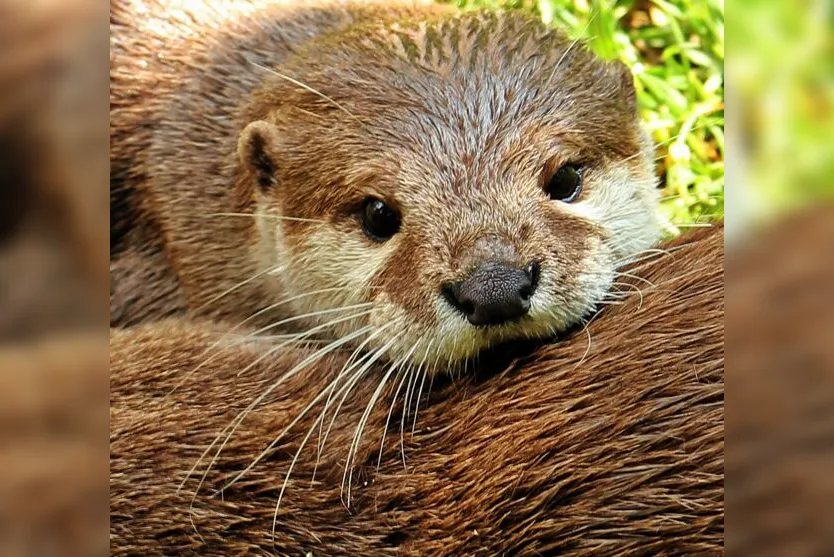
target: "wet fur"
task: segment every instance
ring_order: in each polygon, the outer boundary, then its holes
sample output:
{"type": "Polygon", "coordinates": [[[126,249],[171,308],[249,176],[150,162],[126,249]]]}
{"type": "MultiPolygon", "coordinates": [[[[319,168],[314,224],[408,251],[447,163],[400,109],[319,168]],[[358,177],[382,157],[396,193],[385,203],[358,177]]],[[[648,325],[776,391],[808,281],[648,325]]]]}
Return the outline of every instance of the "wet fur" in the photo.
{"type": "Polygon", "coordinates": [[[672,253],[641,264],[635,273],[657,286],[631,281],[636,290],[622,305],[611,306],[585,330],[518,356],[505,368],[498,363],[455,381],[435,384],[430,399],[422,399],[414,436],[405,422],[405,470],[400,449],[400,409],[394,410],[379,471],[375,469],[393,383],[370,417],[356,462],[349,510],[339,489],[345,457],[358,419],[379,379],[379,370],[369,373],[340,412],[318,465],[315,483],[310,482],[316,459],[315,440],[302,452],[277,516],[274,539],[272,534],[276,500],[289,462],[318,411],[299,424],[264,460],[220,495],[211,495],[250,463],[340,368],[344,355],[335,355],[288,381],[246,419],[196,492],[207,461],[179,488],[205,448],[232,419],[306,352],[294,348],[246,369],[263,352],[262,345],[229,343],[213,351],[214,361],[195,371],[224,327],[176,320],[111,333],[111,555],[229,555],[233,554],[328,555],[522,555],[723,554],[723,357],[723,226],[689,235],[672,253]]]}
{"type": "MultiPolygon", "coordinates": [[[[504,338],[549,336],[579,322],[607,295],[619,263],[653,244],[659,235],[650,142],[639,126],[631,76],[622,64],[602,62],[581,45],[519,12],[462,14],[437,6],[311,3],[299,8],[246,1],[176,11],[177,2],[125,3],[111,8],[111,211],[115,211],[112,265],[115,276],[111,325],[127,325],[172,312],[237,322],[256,314],[259,323],[365,303],[373,307],[326,329],[333,338],[398,321],[401,335],[387,350],[386,358],[436,359],[453,364],[504,338]],[[515,266],[541,261],[542,274],[528,314],[517,323],[475,329],[441,297],[441,284],[460,278],[499,251],[515,266]],[[368,196],[379,197],[403,210],[402,230],[385,244],[375,244],[362,233],[356,210],[368,196]],[[582,197],[572,206],[549,200],[543,189],[542,169],[575,162],[588,165],[582,197]],[[124,264],[123,257],[147,257],[147,266],[124,264]],[[154,269],[137,277],[126,273],[138,269],[154,269]]],[[[334,317],[332,313],[293,324],[302,329],[334,317]]],[[[387,332],[369,344],[375,350],[393,338],[387,332]]]]}

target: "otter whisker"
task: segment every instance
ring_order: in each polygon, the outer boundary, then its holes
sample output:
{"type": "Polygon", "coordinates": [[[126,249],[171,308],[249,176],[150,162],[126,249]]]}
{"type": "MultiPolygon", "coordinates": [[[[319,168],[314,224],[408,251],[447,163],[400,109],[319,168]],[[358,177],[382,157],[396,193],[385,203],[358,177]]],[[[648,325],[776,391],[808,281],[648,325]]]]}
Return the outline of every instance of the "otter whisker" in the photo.
{"type": "MultiPolygon", "coordinates": [[[[347,397],[352,387],[364,373],[375,361],[381,357],[401,334],[397,334],[382,347],[374,353],[373,357],[370,359],[356,372],[352,381],[341,388],[345,391],[344,397],[347,397]]],[[[323,419],[324,415],[322,414],[308,431],[288,470],[281,488],[276,506],[275,520],[277,522],[277,513],[291,475],[293,469],[301,450],[315,429],[319,419],[323,419]]],[[[236,476],[230,483],[230,485],[245,473],[261,459],[266,452],[264,452],[245,470],[236,476]]],[[[295,419],[291,425],[282,432],[283,436],[301,417],[295,419]]],[[[323,392],[316,397],[319,400],[326,394],[323,392]]],[[[313,403],[305,409],[305,413],[311,408],[313,403]]],[[[277,440],[269,445],[273,448],[277,440]]],[[[273,528],[276,526],[274,521],[273,528]]]]}
{"type": "MultiPolygon", "coordinates": [[[[394,407],[396,403],[397,397],[406,379],[411,377],[412,368],[410,365],[408,371],[403,376],[393,396],[387,417],[380,446],[380,450],[378,458],[377,469],[378,471],[381,461],[385,439],[394,407]]],[[[425,340],[424,337],[420,337],[411,350],[405,357],[399,360],[398,368],[400,368],[413,353],[420,344],[425,340]]],[[[408,388],[404,397],[403,420],[408,407],[407,401],[409,389],[411,388],[411,381],[409,378],[408,388]]],[[[428,354],[428,347],[424,357],[424,361],[428,354]]],[[[402,425],[401,423],[401,439],[402,437],[402,425]]],[[[433,344],[434,340],[429,345],[433,344]]]]}
{"type": "Polygon", "coordinates": [[[625,258],[616,262],[614,266],[620,267],[626,264],[635,264],[640,263],[640,265],[632,266],[629,270],[632,272],[637,272],[653,262],[656,257],[666,256],[673,257],[675,252],[685,246],[684,245],[680,245],[665,249],[656,249],[644,250],[636,254],[637,256],[648,252],[647,256],[633,259],[629,258],[625,258]]]}
{"type": "MultiPolygon", "coordinates": [[[[313,295],[327,292],[345,290],[345,287],[331,287],[301,294],[284,299],[258,311],[231,328],[230,331],[223,334],[220,339],[208,346],[201,355],[201,358],[206,355],[225,341],[230,336],[231,332],[247,323],[249,321],[259,315],[276,307],[294,300],[313,295]]],[[[165,397],[170,396],[195,373],[204,366],[214,361],[216,355],[203,361],[176,383],[165,397]]],[[[301,339],[310,336],[303,333],[293,333],[280,338],[290,338],[301,339]]],[[[278,335],[259,335],[266,339],[272,336],[278,337],[278,335]]],[[[247,337],[255,336],[257,332],[246,334],[247,337]]],[[[279,323],[272,325],[277,326],[284,323],[279,323]]],[[[290,343],[286,343],[281,346],[284,346],[290,343]]]]}
{"type": "MultiPolygon", "coordinates": [[[[559,59],[556,64],[553,71],[549,77],[546,83],[550,84],[557,71],[560,67],[562,63],[570,52],[580,41],[581,36],[585,35],[591,24],[596,17],[598,12],[593,12],[589,18],[585,25],[577,35],[577,38],[573,40],[559,59]]],[[[595,37],[592,36],[585,40],[589,42],[595,37]]]]}
{"type": "Polygon", "coordinates": [[[197,307],[194,311],[198,313],[215,302],[223,298],[232,292],[261,277],[266,274],[269,274],[273,272],[277,269],[285,267],[284,265],[269,267],[238,283],[213,297],[197,307]]]}
{"type": "MultiPolygon", "coordinates": [[[[422,374],[422,377],[417,394],[412,424],[411,434],[413,438],[416,427],[417,415],[419,408],[420,400],[428,371],[427,368],[423,368],[423,364],[422,361],[417,371],[422,374]]],[[[432,339],[426,349],[426,353],[423,362],[427,360],[436,340],[437,339],[432,339]]],[[[439,358],[439,351],[438,356],[439,358]]]]}
{"type": "MultiPolygon", "coordinates": [[[[200,463],[219,440],[225,431],[231,428],[231,430],[217,451],[201,477],[190,503],[189,510],[190,517],[193,512],[193,505],[208,474],[233,434],[251,410],[255,407],[279,385],[285,380],[311,363],[313,363],[334,349],[334,345],[340,345],[356,336],[362,334],[372,327],[365,327],[346,337],[337,341],[318,351],[287,372],[272,385],[245,409],[223,429],[201,455],[197,461],[187,474],[178,488],[178,494],[186,482],[193,474],[200,463]]],[[[220,490],[221,493],[236,481],[255,464],[251,464],[245,471],[239,474],[230,482],[220,490]]]]}
{"type": "Polygon", "coordinates": [[[411,433],[412,438],[416,429],[416,424],[419,411],[420,403],[425,382],[426,378],[429,374],[428,369],[422,369],[418,371],[422,377],[420,382],[415,403],[415,407],[413,415],[411,433]]]}
{"type": "Polygon", "coordinates": [[[579,43],[580,39],[576,37],[565,50],[554,66],[553,70],[548,78],[547,83],[549,84],[560,68],[562,63],[566,58],[575,46],[575,45],[579,43]]]}
{"type": "Polygon", "coordinates": [[[264,335],[255,337],[251,336],[246,336],[236,343],[239,345],[249,342],[254,343],[264,340],[268,341],[289,339],[307,345],[327,343],[335,341],[337,338],[309,338],[304,341],[299,334],[296,333],[292,334],[264,335]]]}
{"type": "Polygon", "coordinates": [[[273,323],[256,330],[251,335],[259,335],[265,331],[290,323],[310,318],[348,310],[367,308],[373,306],[373,303],[369,302],[365,302],[363,303],[349,305],[349,306],[330,308],[293,316],[273,323]]]}
{"type": "Polygon", "coordinates": [[[656,288],[656,285],[650,281],[642,277],[626,272],[616,271],[614,276],[621,277],[625,277],[633,279],[644,283],[648,285],[653,288],[656,288]]]}
{"type": "Polygon", "coordinates": [[[367,367],[363,367],[351,375],[351,373],[359,367],[367,363],[369,368],[374,362],[374,352],[364,354],[353,363],[349,369],[342,371],[327,387],[328,395],[324,405],[317,419],[311,427],[315,428],[318,424],[319,434],[316,450],[316,458],[311,476],[311,488],[314,483],[318,468],[325,446],[327,437],[342,405],[338,404],[325,433],[324,429],[324,424],[331,401],[335,397],[343,396],[342,401],[346,399],[355,384],[363,375],[367,367]],[[345,383],[337,390],[335,388],[338,383],[343,377],[348,377],[345,383]]]}
{"type": "MultiPolygon", "coordinates": [[[[294,467],[302,451],[316,427],[317,423],[324,419],[324,414],[320,414],[316,421],[308,430],[293,458],[289,467],[280,491],[273,516],[272,535],[274,539],[280,505],[282,500],[294,467]]],[[[375,353],[373,358],[367,362],[365,366],[354,374],[354,378],[350,383],[345,385],[340,389],[340,393],[345,390],[349,391],[358,379],[363,375],[364,371],[380,357],[386,348],[384,347],[375,353]]],[[[293,424],[291,424],[282,435],[291,428],[293,424]]],[[[320,398],[325,393],[321,393],[318,398],[320,398]]],[[[390,346],[390,342],[385,345],[390,346]]],[[[310,408],[307,408],[304,413],[310,408]]],[[[397,338],[398,335],[393,338],[397,338]]]]}
{"type": "MultiPolygon", "coordinates": [[[[416,428],[417,416],[421,395],[426,379],[429,374],[428,369],[424,371],[418,395],[414,418],[412,425],[412,437],[416,428]]],[[[435,360],[431,368],[431,381],[432,383],[440,364],[441,351],[437,348],[435,360]]],[[[431,388],[431,382],[427,393],[427,400],[430,396],[431,388]]]]}
{"type": "MultiPolygon", "coordinates": [[[[432,340],[427,347],[424,355],[420,362],[411,374],[412,378],[409,381],[408,388],[404,396],[404,407],[401,418],[400,444],[403,461],[404,469],[406,469],[404,442],[404,437],[405,421],[411,405],[411,398],[414,394],[414,389],[417,383],[417,379],[421,370],[422,370],[429,353],[429,349],[434,341],[432,340]]],[[[421,343],[425,340],[423,336],[417,341],[417,345],[421,343]]],[[[411,365],[408,370],[411,371],[411,365]]],[[[416,414],[414,419],[416,423],[416,414]]]]}
{"type": "MultiPolygon", "coordinates": [[[[240,323],[237,327],[241,326],[253,319],[275,308],[303,298],[325,293],[342,291],[355,289],[351,286],[335,286],[302,293],[297,295],[285,298],[277,302],[263,308],[254,313],[240,323]]],[[[370,286],[367,288],[374,288],[376,287],[370,286]]]]}
{"type": "Polygon", "coordinates": [[[316,95],[330,103],[334,106],[359,123],[364,126],[364,123],[357,117],[349,111],[342,105],[330,97],[298,80],[283,74],[273,69],[264,66],[250,60],[251,64],[269,73],[287,81],[295,85],[316,95]]]}
{"type": "Polygon", "coordinates": [[[580,360],[574,368],[574,369],[578,369],[582,365],[589,354],[591,349],[592,343],[592,339],[591,334],[589,328],[594,319],[600,315],[601,309],[592,315],[586,322],[583,318],[584,323],[583,332],[585,332],[588,338],[588,343],[585,351],[583,355],[580,360]]]}
{"type": "MultiPolygon", "coordinates": [[[[322,357],[371,329],[370,327],[365,327],[345,336],[317,351],[308,357],[285,373],[264,392],[260,395],[233,419],[231,423],[224,429],[206,449],[185,477],[179,487],[178,492],[182,489],[185,483],[193,474],[197,467],[220,439],[227,429],[231,429],[204,473],[195,493],[195,498],[202,484],[211,468],[219,457],[220,454],[238,427],[250,412],[286,380],[311,363],[317,361],[322,357]]],[[[278,348],[273,348],[246,368],[249,369],[267,357],[278,348]]]]}
{"type": "Polygon", "coordinates": [[[315,326],[301,333],[294,335],[291,340],[280,343],[270,349],[264,354],[248,366],[239,371],[237,375],[239,376],[247,372],[265,358],[276,352],[278,350],[292,343],[311,336],[315,333],[326,329],[336,324],[356,319],[372,314],[374,310],[371,309],[346,316],[336,318],[321,324],[315,326]]]}
{"type": "Polygon", "coordinates": [[[408,366],[405,376],[408,377],[408,381],[406,385],[406,389],[403,395],[403,407],[402,418],[404,419],[408,411],[409,405],[410,397],[413,396],[413,391],[416,386],[414,380],[416,376],[415,370],[420,368],[414,368],[413,364],[408,366]]]}
{"type": "Polygon", "coordinates": [[[642,250],[632,255],[615,261],[613,266],[618,267],[627,264],[640,263],[646,261],[651,261],[658,257],[667,256],[671,256],[673,252],[676,248],[667,249],[651,248],[650,249],[642,250]]]}
{"type": "MultiPolygon", "coordinates": [[[[360,440],[369,416],[390,377],[395,370],[394,366],[391,366],[380,381],[378,387],[374,392],[356,428],[347,459],[341,486],[343,491],[346,478],[348,484],[346,505],[349,509],[350,503],[350,497],[352,474],[352,462],[359,447],[360,440]],[[350,469],[351,473],[347,474],[350,469]]],[[[408,360],[418,344],[415,343],[411,350],[405,357],[401,358],[402,362],[408,360]]]]}
{"type": "MultiPolygon", "coordinates": [[[[643,300],[643,294],[641,289],[634,284],[618,282],[614,282],[613,285],[622,286],[628,287],[634,291],[636,291],[639,296],[638,311],[642,308],[643,300]]],[[[629,294],[624,292],[620,292],[623,298],[627,297],[629,294]]]]}
{"type": "Polygon", "coordinates": [[[218,213],[211,213],[204,216],[209,217],[233,217],[256,218],[264,218],[300,222],[327,224],[327,221],[319,219],[315,219],[299,217],[294,217],[281,215],[277,215],[265,213],[243,213],[222,212],[218,213]]]}
{"type": "MultiPolygon", "coordinates": [[[[379,328],[355,348],[339,372],[334,379],[334,386],[345,374],[349,373],[364,361],[366,361],[372,354],[367,354],[361,357],[354,363],[357,355],[361,354],[364,347],[380,334],[390,327],[395,322],[391,322],[379,328]]],[[[317,464],[323,450],[323,427],[324,421],[320,423],[319,436],[319,440],[317,444],[317,464]]],[[[322,410],[322,414],[326,414],[331,403],[333,391],[331,390],[329,394],[322,410]]],[[[315,467],[313,475],[315,477],[315,467]]]]}
{"type": "Polygon", "coordinates": [[[405,374],[408,379],[408,383],[406,391],[403,398],[403,406],[401,414],[400,427],[400,449],[404,471],[407,471],[407,467],[404,444],[404,439],[405,421],[409,407],[410,396],[412,396],[413,387],[411,383],[416,383],[416,378],[418,374],[419,368],[415,368],[410,364],[405,374]]]}
{"type": "MultiPolygon", "coordinates": [[[[391,404],[390,404],[383,430],[383,434],[381,440],[376,469],[378,471],[381,465],[381,461],[384,450],[384,444],[387,432],[394,409],[395,408],[398,395],[407,378],[410,376],[407,372],[402,374],[402,377],[399,382],[394,394],[391,399],[391,404]]],[[[400,371],[405,360],[401,359],[397,363],[397,376],[400,376],[400,371]]]]}
{"type": "MultiPolygon", "coordinates": [[[[240,479],[262,460],[284,437],[301,419],[303,419],[312,408],[321,401],[324,396],[334,389],[337,384],[337,380],[332,381],[329,386],[316,396],[273,440],[246,468],[234,476],[221,490],[221,491],[229,488],[240,479]]],[[[313,424],[304,442],[299,448],[296,458],[306,443],[310,433],[315,429],[316,423],[313,424]]],[[[292,464],[286,478],[288,479],[292,469],[292,464]]],[[[366,330],[372,328],[366,326],[366,330]]],[[[294,465],[296,459],[293,462],[294,465]]]]}
{"type": "MultiPolygon", "coordinates": [[[[360,380],[364,373],[373,363],[379,359],[384,351],[393,344],[393,341],[400,337],[402,333],[399,333],[388,343],[381,349],[371,354],[372,358],[351,378],[346,386],[347,389],[338,403],[328,426],[321,441],[322,451],[324,446],[337,417],[339,412],[347,398],[356,384],[360,380]]],[[[401,323],[402,319],[394,322],[401,323]]]]}
{"type": "MultiPolygon", "coordinates": [[[[355,349],[333,381],[331,389],[321,413],[321,421],[319,425],[319,441],[317,445],[317,455],[312,476],[314,480],[320,458],[329,433],[341,407],[341,402],[337,407],[326,432],[323,431],[324,419],[330,406],[334,393],[335,386],[341,379],[349,374],[364,362],[368,364],[358,371],[354,377],[359,379],[366,369],[376,361],[375,352],[368,353],[359,358],[357,361],[353,362],[357,354],[361,353],[363,347],[389,328],[402,322],[401,319],[390,322],[379,328],[355,349]]],[[[349,380],[345,387],[352,389],[353,382],[349,380]]],[[[344,392],[344,389],[340,389],[336,396],[344,392]]]]}

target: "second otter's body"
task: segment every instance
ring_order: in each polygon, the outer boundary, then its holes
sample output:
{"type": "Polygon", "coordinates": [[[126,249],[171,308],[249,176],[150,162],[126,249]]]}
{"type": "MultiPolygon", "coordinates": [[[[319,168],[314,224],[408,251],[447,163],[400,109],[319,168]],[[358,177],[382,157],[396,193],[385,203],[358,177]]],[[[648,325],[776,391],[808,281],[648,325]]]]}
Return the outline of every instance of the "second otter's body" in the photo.
{"type": "Polygon", "coordinates": [[[724,372],[723,234],[720,229],[697,231],[667,256],[639,264],[640,281],[626,278],[642,295],[636,293],[589,325],[590,340],[580,332],[522,358],[498,375],[477,378],[470,375],[451,385],[434,384],[432,399],[421,402],[414,434],[409,413],[401,442],[400,403],[386,430],[388,404],[375,407],[358,454],[349,513],[340,486],[347,448],[377,380],[368,377],[341,409],[322,452],[317,451],[319,406],[239,481],[223,491],[224,486],[276,439],[276,424],[288,424],[341,367],[341,354],[294,378],[251,413],[200,484],[214,450],[201,460],[202,451],[226,431],[234,415],[273,384],[275,373],[306,357],[306,352],[288,351],[263,361],[247,346],[215,346],[216,334],[187,322],[111,331],[111,551],[113,555],[162,554],[201,555],[514,555],[722,555],[724,538],[724,372]],[[275,504],[293,456],[311,426],[314,434],[300,455],[279,510],[275,504]],[[208,364],[195,373],[193,368],[207,360],[207,349],[215,352],[208,364]],[[377,465],[382,437],[387,433],[379,470],[377,465]]]}

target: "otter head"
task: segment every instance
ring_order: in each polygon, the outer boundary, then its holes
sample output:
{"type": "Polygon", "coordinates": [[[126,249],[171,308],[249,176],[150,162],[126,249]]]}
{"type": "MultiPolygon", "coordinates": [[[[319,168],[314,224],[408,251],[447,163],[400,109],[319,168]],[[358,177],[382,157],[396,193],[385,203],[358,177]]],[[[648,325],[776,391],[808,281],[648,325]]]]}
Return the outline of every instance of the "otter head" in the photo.
{"type": "Polygon", "coordinates": [[[269,70],[266,84],[256,93],[239,140],[241,186],[257,217],[259,244],[255,256],[275,287],[275,303],[283,300],[311,331],[328,332],[367,353],[409,365],[455,364],[502,340],[553,335],[582,321],[606,298],[620,265],[655,243],[660,233],[651,144],[640,126],[631,76],[623,64],[603,61],[561,34],[524,15],[475,12],[431,19],[359,25],[311,44],[279,68],[269,70]]]}

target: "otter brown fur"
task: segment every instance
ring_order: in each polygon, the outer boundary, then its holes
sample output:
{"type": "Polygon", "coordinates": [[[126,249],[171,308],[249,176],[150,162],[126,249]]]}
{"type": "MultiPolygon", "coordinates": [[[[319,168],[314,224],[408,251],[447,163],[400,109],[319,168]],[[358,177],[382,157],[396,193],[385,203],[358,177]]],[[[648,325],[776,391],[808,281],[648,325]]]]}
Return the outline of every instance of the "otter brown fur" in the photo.
{"type": "MultiPolygon", "coordinates": [[[[228,257],[253,241],[252,221],[209,214],[243,210],[241,194],[227,184],[208,181],[190,195],[172,190],[175,199],[154,199],[150,184],[156,171],[164,175],[175,163],[188,177],[202,161],[175,156],[169,159],[149,153],[155,141],[164,143],[167,137],[158,132],[167,118],[175,125],[193,118],[202,103],[183,89],[183,81],[193,75],[195,94],[231,113],[244,105],[247,97],[263,77],[249,62],[278,63],[320,33],[346,26],[357,19],[373,19],[375,15],[411,12],[406,2],[393,2],[400,10],[387,8],[384,1],[354,2],[354,10],[329,1],[300,2],[245,0],[224,5],[208,3],[198,6],[175,1],[111,3],[111,115],[110,119],[111,227],[111,326],[123,326],[202,309],[216,316],[250,314],[262,308],[266,297],[256,283],[238,288],[219,299],[220,307],[201,308],[199,304],[254,274],[251,264],[240,256],[228,257]],[[200,251],[205,257],[196,268],[187,266],[200,251]],[[182,94],[182,102],[171,101],[182,94]],[[157,56],[162,48],[167,55],[157,56]]],[[[203,120],[196,143],[215,146],[231,138],[233,147],[221,155],[202,153],[214,173],[231,164],[236,155],[236,137],[222,116],[203,120]]]]}
{"type": "Polygon", "coordinates": [[[200,4],[172,2],[125,2],[111,8],[111,174],[114,217],[114,324],[129,324],[168,314],[184,313],[271,326],[283,318],[285,328],[363,342],[383,360],[453,366],[503,339],[551,336],[587,319],[608,296],[619,266],[654,244],[660,233],[651,144],[639,121],[632,78],[624,64],[599,60],[586,47],[521,12],[458,12],[447,7],[375,2],[313,2],[301,4],[248,1],[200,4]],[[390,234],[370,231],[367,210],[372,203],[387,215],[390,234]],[[456,287],[473,277],[480,282],[456,300],[456,287]],[[499,288],[513,288],[505,298],[494,298],[499,288]],[[145,257],[147,266],[128,262],[145,257]]]}
{"type": "Polygon", "coordinates": [[[239,554],[322,555],[522,555],[723,554],[723,506],[723,234],[720,226],[690,235],[666,255],[637,265],[633,287],[643,290],[610,307],[585,330],[521,356],[496,375],[469,374],[433,389],[430,400],[422,400],[413,436],[409,415],[401,453],[399,407],[390,423],[379,470],[375,468],[387,416],[387,397],[371,414],[357,458],[349,510],[340,491],[343,463],[358,419],[379,378],[364,380],[339,414],[323,452],[313,484],[317,434],[300,457],[276,516],[275,505],[290,461],[317,413],[310,414],[257,465],[221,494],[213,494],[251,463],[311,398],[324,387],[345,356],[336,355],[286,382],[255,410],[231,439],[197,491],[208,458],[187,477],[203,451],[238,413],[306,352],[299,347],[248,367],[261,352],[255,346],[230,344],[213,348],[214,361],[202,368],[219,326],[176,321],[111,332],[111,546],[112,555],[222,555],[239,554]]]}

